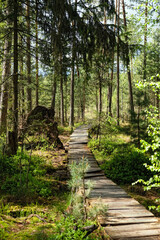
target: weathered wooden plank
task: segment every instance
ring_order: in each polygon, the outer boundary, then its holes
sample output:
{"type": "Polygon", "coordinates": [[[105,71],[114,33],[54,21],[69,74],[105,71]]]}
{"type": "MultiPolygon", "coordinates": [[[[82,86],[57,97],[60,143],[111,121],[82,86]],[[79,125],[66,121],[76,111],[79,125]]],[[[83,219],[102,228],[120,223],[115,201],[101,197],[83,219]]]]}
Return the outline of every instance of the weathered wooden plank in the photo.
{"type": "Polygon", "coordinates": [[[100,179],[97,181],[95,181],[97,187],[104,187],[108,185],[113,185],[119,188],[121,187],[117,186],[117,184],[112,181],[111,180],[106,178],[106,175],[104,179],[100,179]]]}
{"type": "Polygon", "coordinates": [[[71,141],[70,140],[69,145],[71,148],[74,147],[80,147],[84,148],[82,147],[86,148],[86,142],[84,143],[81,138],[80,141],[77,141],[73,140],[75,141],[71,141]]]}
{"type": "Polygon", "coordinates": [[[138,203],[135,199],[131,198],[130,199],[128,202],[128,198],[117,198],[119,199],[111,198],[99,198],[101,199],[95,198],[91,198],[93,199],[89,199],[90,202],[94,204],[94,203],[98,203],[99,201],[104,204],[104,203],[108,204],[112,204],[115,205],[119,204],[120,206],[124,204],[126,205],[137,206],[137,205],[142,207],[143,209],[144,207],[138,203]]]}
{"type": "Polygon", "coordinates": [[[158,222],[157,218],[153,217],[136,217],[138,218],[131,217],[127,218],[113,217],[110,216],[106,217],[99,216],[98,219],[101,225],[104,226],[123,225],[127,225],[126,228],[129,224],[133,224],[148,223],[153,223],[158,222]]]}
{"type": "Polygon", "coordinates": [[[108,214],[108,216],[119,217],[124,217],[122,218],[127,217],[125,218],[133,217],[131,218],[140,217],[154,217],[154,215],[150,212],[144,209],[138,209],[130,208],[129,212],[128,209],[109,209],[108,214]]]}
{"type": "MultiPolygon", "coordinates": [[[[104,188],[96,188],[96,185],[95,187],[92,191],[92,193],[96,194],[95,193],[99,194],[97,193],[103,194],[105,195],[106,193],[108,197],[108,194],[113,193],[114,193],[114,195],[118,194],[116,195],[122,194],[126,196],[127,197],[129,197],[125,191],[120,188],[118,188],[115,186],[108,186],[107,188],[107,186],[104,188]]],[[[89,175],[93,175],[91,174],[86,174],[89,175]]]]}
{"type": "Polygon", "coordinates": [[[160,225],[157,223],[140,223],[138,224],[131,224],[123,225],[113,226],[109,226],[105,227],[105,230],[108,231],[125,232],[127,232],[141,230],[155,229],[160,230],[159,226],[160,228],[160,225]]]}
{"type": "MultiPolygon", "coordinates": [[[[83,144],[84,145],[85,144],[86,145],[88,143],[87,138],[72,138],[71,140],[70,138],[69,146],[72,146],[78,144],[83,144]]],[[[87,146],[85,146],[85,147],[86,147],[87,146]]]]}
{"type": "MultiPolygon", "coordinates": [[[[90,173],[86,173],[85,175],[85,179],[88,178],[86,179],[91,178],[92,178],[104,176],[104,173],[103,172],[95,173],[97,172],[93,173],[92,172],[90,173]]],[[[91,195],[93,191],[94,190],[92,190],[91,195]]]]}
{"type": "Polygon", "coordinates": [[[160,236],[160,228],[159,230],[157,229],[153,229],[149,230],[151,229],[141,230],[129,231],[125,232],[117,231],[111,231],[106,228],[106,230],[107,234],[108,234],[114,239],[120,239],[125,237],[129,238],[133,237],[131,238],[138,237],[143,237],[156,236],[160,236]]]}
{"type": "Polygon", "coordinates": [[[91,162],[97,164],[93,158],[90,158],[90,156],[87,156],[83,154],[78,154],[76,155],[72,155],[74,156],[70,155],[69,154],[68,159],[75,159],[73,160],[78,159],[79,160],[80,158],[80,161],[83,157],[86,158],[87,158],[89,163],[91,162]]]}
{"type": "Polygon", "coordinates": [[[130,210],[131,208],[137,210],[145,210],[143,209],[147,210],[144,207],[137,202],[137,203],[130,201],[129,202],[127,197],[123,202],[121,200],[120,202],[116,201],[115,202],[113,201],[109,201],[109,200],[108,198],[106,202],[105,200],[107,199],[99,198],[101,199],[97,199],[95,203],[95,200],[89,199],[89,204],[94,206],[95,205],[104,205],[108,206],[109,211],[110,210],[114,210],[125,209],[130,210]]]}
{"type": "Polygon", "coordinates": [[[98,197],[105,198],[126,198],[130,199],[130,196],[129,196],[125,193],[121,191],[117,192],[118,191],[110,191],[112,190],[108,191],[98,191],[98,189],[93,189],[91,192],[89,197],[92,198],[92,197],[95,198],[95,197],[100,198],[98,197]]]}
{"type": "Polygon", "coordinates": [[[130,237],[132,238],[128,237],[130,238],[126,237],[122,237],[118,239],[121,240],[160,240],[160,237],[158,236],[157,236],[143,237],[145,236],[141,237],[133,237],[135,238],[130,237]]]}

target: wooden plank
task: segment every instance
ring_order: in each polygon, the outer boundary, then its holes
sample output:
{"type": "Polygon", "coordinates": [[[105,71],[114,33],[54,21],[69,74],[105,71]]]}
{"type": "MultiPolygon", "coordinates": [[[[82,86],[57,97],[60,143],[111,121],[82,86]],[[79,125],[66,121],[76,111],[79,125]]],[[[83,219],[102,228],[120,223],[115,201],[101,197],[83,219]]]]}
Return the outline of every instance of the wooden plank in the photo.
{"type": "Polygon", "coordinates": [[[108,206],[108,210],[123,210],[125,209],[129,211],[134,209],[136,211],[147,211],[148,213],[148,210],[147,210],[142,206],[139,204],[130,203],[130,201],[128,201],[128,204],[125,200],[123,203],[124,204],[117,202],[116,203],[112,202],[108,203],[109,202],[105,202],[101,201],[104,199],[100,198],[99,202],[91,202],[90,200],[88,201],[91,206],[101,205],[108,206]]]}
{"type": "Polygon", "coordinates": [[[115,231],[111,231],[106,228],[106,233],[110,235],[113,239],[120,239],[125,237],[130,238],[139,237],[160,236],[160,229],[158,230],[159,229],[154,229],[138,230],[125,232],[115,231]]]}
{"type": "Polygon", "coordinates": [[[141,230],[155,229],[160,230],[160,225],[157,223],[142,223],[138,224],[131,224],[123,225],[113,226],[109,226],[104,229],[107,231],[114,231],[119,232],[117,231],[127,232],[141,230]]]}
{"type": "Polygon", "coordinates": [[[147,223],[153,223],[158,222],[157,218],[153,217],[140,217],[136,218],[132,217],[129,218],[125,217],[127,218],[109,217],[110,216],[106,217],[105,217],[99,216],[98,219],[101,225],[104,226],[122,225],[134,224],[147,223]]]}
{"type": "Polygon", "coordinates": [[[78,144],[83,144],[87,145],[88,141],[87,142],[87,138],[79,138],[81,139],[77,138],[72,138],[71,140],[70,138],[69,146],[75,145],[78,144]]]}
{"type": "Polygon", "coordinates": [[[95,173],[99,172],[97,173],[101,172],[102,174],[102,170],[98,167],[98,165],[94,167],[93,168],[93,164],[92,167],[89,168],[89,171],[88,169],[86,173],[91,174],[89,173],[94,173],[97,172],[95,173]]]}
{"type": "Polygon", "coordinates": [[[94,197],[100,198],[98,197],[105,198],[116,198],[114,199],[119,198],[128,198],[129,200],[130,196],[126,195],[126,193],[120,192],[117,193],[116,191],[108,191],[102,192],[104,191],[99,191],[96,189],[97,190],[92,190],[92,192],[90,194],[89,198],[93,198],[91,197],[96,198],[94,197]]]}
{"type": "Polygon", "coordinates": [[[119,188],[121,187],[117,186],[117,184],[110,180],[106,178],[106,175],[104,179],[100,179],[97,181],[95,181],[97,187],[104,187],[108,185],[113,185],[118,187],[119,188]]]}
{"type": "Polygon", "coordinates": [[[125,218],[133,217],[131,218],[140,217],[154,217],[154,215],[150,212],[144,209],[138,209],[130,208],[129,212],[128,209],[109,209],[107,214],[109,215],[107,216],[120,217],[124,217],[122,218],[127,217],[125,218]]]}
{"type": "MultiPolygon", "coordinates": [[[[88,178],[93,178],[97,177],[104,176],[104,173],[103,172],[95,173],[97,172],[93,173],[86,173],[85,175],[85,179],[88,178]]],[[[91,195],[93,191],[94,190],[92,190],[91,195]]]]}
{"type": "Polygon", "coordinates": [[[79,158],[84,157],[89,158],[87,159],[95,162],[96,162],[94,158],[91,154],[85,154],[77,152],[74,151],[74,153],[70,153],[70,149],[69,151],[68,158],[79,158]]]}
{"type": "Polygon", "coordinates": [[[94,203],[98,202],[96,203],[99,203],[99,200],[103,205],[104,203],[108,204],[112,204],[116,206],[116,204],[119,204],[120,206],[124,204],[126,205],[137,206],[137,205],[142,207],[143,209],[144,207],[138,203],[135,199],[131,198],[130,199],[129,201],[128,198],[117,198],[119,199],[111,198],[104,198],[100,199],[96,198],[91,198],[93,199],[89,199],[90,202],[94,204],[94,203]]]}
{"type": "Polygon", "coordinates": [[[154,236],[146,237],[142,236],[144,237],[137,237],[131,238],[133,237],[129,238],[131,237],[127,238],[129,237],[123,237],[125,238],[122,237],[118,239],[120,240],[160,240],[160,237],[158,236],[156,236],[152,237],[154,236]]]}
{"type": "MultiPolygon", "coordinates": [[[[95,193],[99,194],[98,193],[108,196],[108,194],[112,194],[117,195],[122,194],[126,196],[127,197],[129,197],[125,191],[120,188],[115,187],[117,186],[112,186],[108,187],[110,186],[107,187],[107,186],[104,188],[96,188],[96,185],[95,188],[92,190],[91,195],[92,193],[97,194],[95,193]]],[[[88,175],[92,175],[92,173],[90,174],[86,174],[88,175]]],[[[103,176],[103,173],[102,174],[103,176]]]]}
{"type": "Polygon", "coordinates": [[[70,147],[74,146],[74,147],[78,145],[80,145],[84,147],[86,147],[87,141],[83,142],[82,140],[78,141],[77,142],[75,141],[70,141],[69,144],[70,147]]]}

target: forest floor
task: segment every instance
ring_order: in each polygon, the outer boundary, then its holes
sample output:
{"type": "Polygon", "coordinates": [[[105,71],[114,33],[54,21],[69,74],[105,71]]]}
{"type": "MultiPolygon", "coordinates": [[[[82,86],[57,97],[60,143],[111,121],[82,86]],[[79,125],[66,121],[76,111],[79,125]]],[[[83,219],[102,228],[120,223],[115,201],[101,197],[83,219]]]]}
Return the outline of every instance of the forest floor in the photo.
{"type": "MultiPolygon", "coordinates": [[[[67,181],[69,177],[67,166],[68,163],[67,158],[68,156],[67,151],[47,148],[42,146],[42,147],[32,151],[32,157],[36,156],[30,167],[31,175],[29,175],[29,185],[31,192],[25,192],[24,188],[20,193],[11,186],[17,180],[16,176],[7,176],[7,183],[3,184],[3,180],[0,183],[2,186],[0,193],[0,240],[9,240],[13,239],[20,240],[25,240],[29,239],[34,240],[57,239],[52,237],[58,233],[61,234],[62,228],[68,235],[74,225],[74,219],[70,218],[65,221],[66,212],[69,205],[70,193],[68,189],[67,181]],[[36,160],[38,156],[40,159],[36,160]]],[[[109,149],[110,153],[108,155],[108,148],[106,152],[102,146],[97,151],[97,142],[99,145],[99,140],[92,139],[95,145],[89,144],[99,164],[104,170],[104,163],[109,161],[111,158],[111,152],[121,145],[130,144],[132,140],[131,136],[121,131],[115,133],[117,134],[111,134],[109,142],[105,138],[105,143],[112,149],[109,149]],[[116,142],[118,138],[118,143],[116,142]]],[[[129,184],[120,184],[125,190],[130,195],[137,200],[148,209],[150,205],[156,205],[156,198],[159,198],[159,192],[151,190],[146,192],[141,186],[129,184]]],[[[60,132],[60,138],[64,145],[66,150],[68,149],[71,130],[68,128],[59,128],[60,132]]],[[[90,239],[104,239],[103,232],[103,228],[90,235],[92,235],[90,239]]],[[[10,169],[12,175],[12,168],[15,169],[9,161],[8,159],[6,164],[11,165],[10,169]]],[[[158,212],[154,210],[151,211],[156,215],[154,216],[160,216],[158,212]]],[[[100,140],[103,147],[103,136],[101,136],[100,140]]],[[[30,155],[30,149],[27,154],[30,155]]],[[[18,162],[20,161],[17,155],[18,162]]],[[[27,165],[30,160],[28,159],[27,165]]]]}
{"type": "MultiPolygon", "coordinates": [[[[42,144],[36,149],[31,150],[29,149],[23,159],[17,155],[14,159],[5,158],[5,162],[8,162],[9,170],[6,171],[7,176],[2,177],[0,181],[1,185],[0,196],[0,240],[29,240],[27,239],[33,240],[66,239],[83,239],[84,233],[76,230],[74,217],[66,212],[70,203],[70,193],[67,182],[69,178],[69,174],[67,166],[68,164],[68,151],[71,129],[68,127],[65,128],[59,127],[59,133],[60,131],[59,139],[63,142],[65,149],[49,148],[44,139],[44,145],[42,144]],[[15,173],[20,161],[22,166],[22,174],[15,173]],[[28,182],[26,187],[26,175],[25,169],[30,172],[28,182]],[[18,186],[21,178],[22,183],[20,187],[18,186]],[[13,168],[14,175],[11,174],[13,168]],[[8,171],[11,171],[9,175],[8,171]]],[[[102,239],[102,229],[97,229],[88,239],[102,239]]]]}
{"type": "MultiPolygon", "coordinates": [[[[2,191],[0,193],[0,240],[19,239],[48,239],[48,234],[52,232],[55,221],[61,217],[62,212],[66,210],[69,193],[67,185],[68,174],[67,167],[67,152],[57,149],[49,150],[41,148],[43,149],[32,150],[32,156],[39,156],[43,161],[43,169],[46,173],[42,176],[38,176],[38,180],[42,178],[47,185],[40,186],[41,190],[40,194],[33,194],[35,193],[20,195],[22,194],[16,193],[12,194],[12,188],[10,193],[2,191]]],[[[63,131],[63,133],[59,136],[65,147],[67,150],[69,138],[70,131],[63,131]]],[[[34,188],[31,190],[36,191],[34,188]]],[[[27,152],[30,154],[30,151],[27,152]]]]}

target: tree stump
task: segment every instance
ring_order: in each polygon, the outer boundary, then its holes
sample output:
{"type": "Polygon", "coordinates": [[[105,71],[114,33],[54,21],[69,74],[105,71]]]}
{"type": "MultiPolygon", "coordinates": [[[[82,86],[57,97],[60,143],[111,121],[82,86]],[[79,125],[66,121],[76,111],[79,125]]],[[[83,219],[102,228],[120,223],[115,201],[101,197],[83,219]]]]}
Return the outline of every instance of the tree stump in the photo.
{"type": "Polygon", "coordinates": [[[20,134],[22,138],[24,138],[26,134],[31,135],[37,134],[39,135],[43,134],[48,138],[49,144],[53,144],[59,149],[64,149],[63,143],[61,141],[58,136],[59,134],[58,130],[58,126],[57,122],[54,121],[54,113],[53,109],[49,109],[43,106],[36,106],[28,115],[23,129],[20,134]]]}

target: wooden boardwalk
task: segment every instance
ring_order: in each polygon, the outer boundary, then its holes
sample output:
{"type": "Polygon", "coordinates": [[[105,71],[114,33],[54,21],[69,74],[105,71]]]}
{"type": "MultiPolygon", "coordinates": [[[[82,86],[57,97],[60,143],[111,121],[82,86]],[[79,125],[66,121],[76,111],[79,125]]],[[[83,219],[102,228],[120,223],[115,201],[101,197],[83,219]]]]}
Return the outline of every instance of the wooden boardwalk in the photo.
{"type": "Polygon", "coordinates": [[[160,220],[147,210],[135,200],[129,196],[128,196],[126,192],[109,179],[105,177],[104,173],[99,167],[93,155],[90,151],[87,146],[88,139],[87,126],[81,126],[75,130],[71,136],[69,150],[69,161],[79,161],[83,156],[88,158],[89,162],[90,168],[86,174],[85,178],[93,181],[94,186],[89,199],[89,202],[94,205],[97,204],[104,204],[108,205],[108,210],[107,215],[100,219],[99,219],[101,224],[104,228],[106,232],[110,237],[110,239],[139,240],[156,240],[160,239],[160,220]]]}

